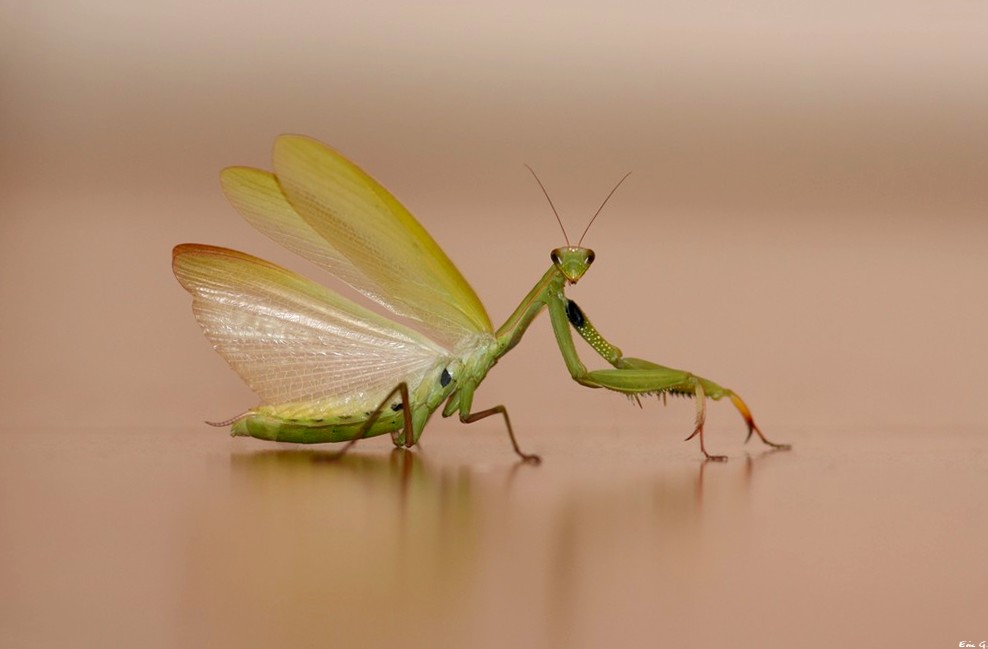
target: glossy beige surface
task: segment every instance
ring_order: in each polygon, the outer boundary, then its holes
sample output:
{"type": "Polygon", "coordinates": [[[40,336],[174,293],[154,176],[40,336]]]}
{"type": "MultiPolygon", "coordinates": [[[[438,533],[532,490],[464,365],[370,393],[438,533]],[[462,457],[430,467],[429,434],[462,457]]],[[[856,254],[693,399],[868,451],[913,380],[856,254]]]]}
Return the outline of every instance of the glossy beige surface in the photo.
{"type": "Polygon", "coordinates": [[[49,431],[4,432],[0,472],[0,513],[3,521],[2,646],[270,647],[363,646],[582,647],[621,646],[951,646],[984,633],[988,507],[982,497],[988,466],[983,430],[942,434],[871,430],[792,433],[801,444],[790,453],[765,453],[755,446],[724,464],[698,463],[693,448],[636,428],[595,435],[533,430],[526,440],[548,458],[541,468],[513,465],[505,440],[491,431],[452,431],[442,427],[420,452],[392,451],[378,439],[340,463],[321,462],[322,451],[289,449],[184,430],[79,431],[73,437],[49,431]]]}
{"type": "Polygon", "coordinates": [[[247,10],[242,3],[56,2],[4,5],[0,23],[0,647],[532,646],[945,647],[987,640],[988,332],[988,8],[978,2],[752,3],[521,3],[275,3],[247,10]],[[598,261],[571,294],[606,337],[630,354],[695,371],[739,390],[768,436],[796,445],[789,454],[742,446],[743,426],[728,404],[712,404],[709,447],[732,458],[726,465],[701,465],[696,445],[683,443],[693,417],[690,402],[630,406],[621,396],[583,389],[569,380],[544,317],[481,386],[476,405],[507,404],[523,445],[547,458],[543,467],[516,467],[499,422],[431,422],[421,452],[391,456],[386,440],[375,440],[339,466],[317,462],[320,453],[230,438],[202,424],[253,406],[254,398],[205,342],[169,269],[170,247],[186,240],[234,247],[333,282],[253,231],[224,203],[216,172],[230,163],[268,166],[272,139],[280,132],[304,132],[338,147],[388,186],[416,214],[467,277],[499,324],[544,271],[562,237],[523,161],[539,170],[574,239],[618,177],[634,170],[586,237],[598,261]]]}

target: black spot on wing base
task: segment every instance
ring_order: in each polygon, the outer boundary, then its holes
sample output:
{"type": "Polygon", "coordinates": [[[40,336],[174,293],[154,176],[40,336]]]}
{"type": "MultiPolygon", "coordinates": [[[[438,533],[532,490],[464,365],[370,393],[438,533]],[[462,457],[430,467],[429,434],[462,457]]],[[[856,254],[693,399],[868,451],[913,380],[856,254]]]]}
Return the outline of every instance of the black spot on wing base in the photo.
{"type": "Polygon", "coordinates": [[[440,377],[440,381],[441,387],[445,387],[451,382],[452,378],[447,369],[444,369],[440,377]]]}

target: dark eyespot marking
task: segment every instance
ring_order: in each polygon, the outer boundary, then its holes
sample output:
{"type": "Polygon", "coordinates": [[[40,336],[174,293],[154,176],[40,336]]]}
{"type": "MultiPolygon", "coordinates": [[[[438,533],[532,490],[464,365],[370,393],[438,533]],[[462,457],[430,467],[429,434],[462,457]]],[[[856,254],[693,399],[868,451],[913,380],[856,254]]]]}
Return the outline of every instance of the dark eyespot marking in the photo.
{"type": "Polygon", "coordinates": [[[326,420],[324,418],[321,418],[313,420],[314,423],[322,423],[326,420]]]}
{"type": "Polygon", "coordinates": [[[573,300],[567,300],[566,311],[567,317],[571,324],[578,329],[583,327],[586,319],[585,316],[580,308],[573,300]]]}
{"type": "Polygon", "coordinates": [[[560,263],[560,259],[556,252],[552,251],[550,255],[551,260],[554,265],[558,265],[560,263]]]}
{"type": "Polygon", "coordinates": [[[404,406],[405,405],[401,402],[397,402],[399,403],[395,403],[390,406],[393,411],[397,412],[402,410],[404,406]]]}
{"type": "Polygon", "coordinates": [[[440,381],[441,387],[445,387],[451,382],[452,378],[447,369],[444,369],[440,377],[440,381]]]}

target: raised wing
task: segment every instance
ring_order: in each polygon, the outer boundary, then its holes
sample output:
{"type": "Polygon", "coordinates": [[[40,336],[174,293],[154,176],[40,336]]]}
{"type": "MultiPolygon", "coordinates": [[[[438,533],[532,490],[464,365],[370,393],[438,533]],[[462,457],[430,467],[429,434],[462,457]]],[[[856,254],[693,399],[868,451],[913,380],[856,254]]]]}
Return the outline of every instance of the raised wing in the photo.
{"type": "Polygon", "coordinates": [[[221,172],[221,185],[229,201],[248,222],[261,232],[281,245],[318,265],[386,307],[391,308],[379,292],[370,291],[378,287],[300,217],[287,200],[274,174],[262,170],[246,167],[228,167],[221,172]]]}
{"type": "Polygon", "coordinates": [[[305,278],[273,264],[231,249],[184,243],[173,250],[173,270],[180,283],[194,296],[193,310],[209,341],[266,405],[301,404],[308,410],[330,413],[351,413],[372,409],[403,379],[413,384],[450,353],[416,331],[382,317],[305,278]]]}
{"type": "Polygon", "coordinates": [[[432,337],[451,347],[469,336],[492,332],[491,322],[477,295],[432,237],[383,186],[341,155],[317,141],[299,136],[282,136],[276,140],[274,158],[276,177],[259,170],[236,167],[225,170],[222,177],[225,194],[249,222],[276,241],[323,267],[391,311],[421,321],[432,337]]]}

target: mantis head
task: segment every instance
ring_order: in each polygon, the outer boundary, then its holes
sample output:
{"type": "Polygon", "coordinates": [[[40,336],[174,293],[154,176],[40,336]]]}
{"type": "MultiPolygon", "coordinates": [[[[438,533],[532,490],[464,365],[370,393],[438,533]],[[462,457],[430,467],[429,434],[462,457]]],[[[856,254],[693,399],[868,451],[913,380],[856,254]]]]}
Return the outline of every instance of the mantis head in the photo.
{"type": "Polygon", "coordinates": [[[593,250],[577,246],[568,246],[555,249],[551,252],[550,257],[554,265],[564,276],[569,284],[576,284],[588,269],[595,259],[595,254],[593,250]]]}
{"type": "Polygon", "coordinates": [[[617,183],[604,200],[587,225],[576,246],[571,245],[568,236],[557,211],[547,191],[535,172],[530,166],[525,165],[532,174],[541,189],[554,213],[568,245],[556,249],[551,252],[550,257],[554,265],[562,274],[569,284],[576,284],[596,258],[592,249],[582,247],[582,242],[589,229],[607,202],[617,189],[631,173],[629,172],[617,183]]]}

